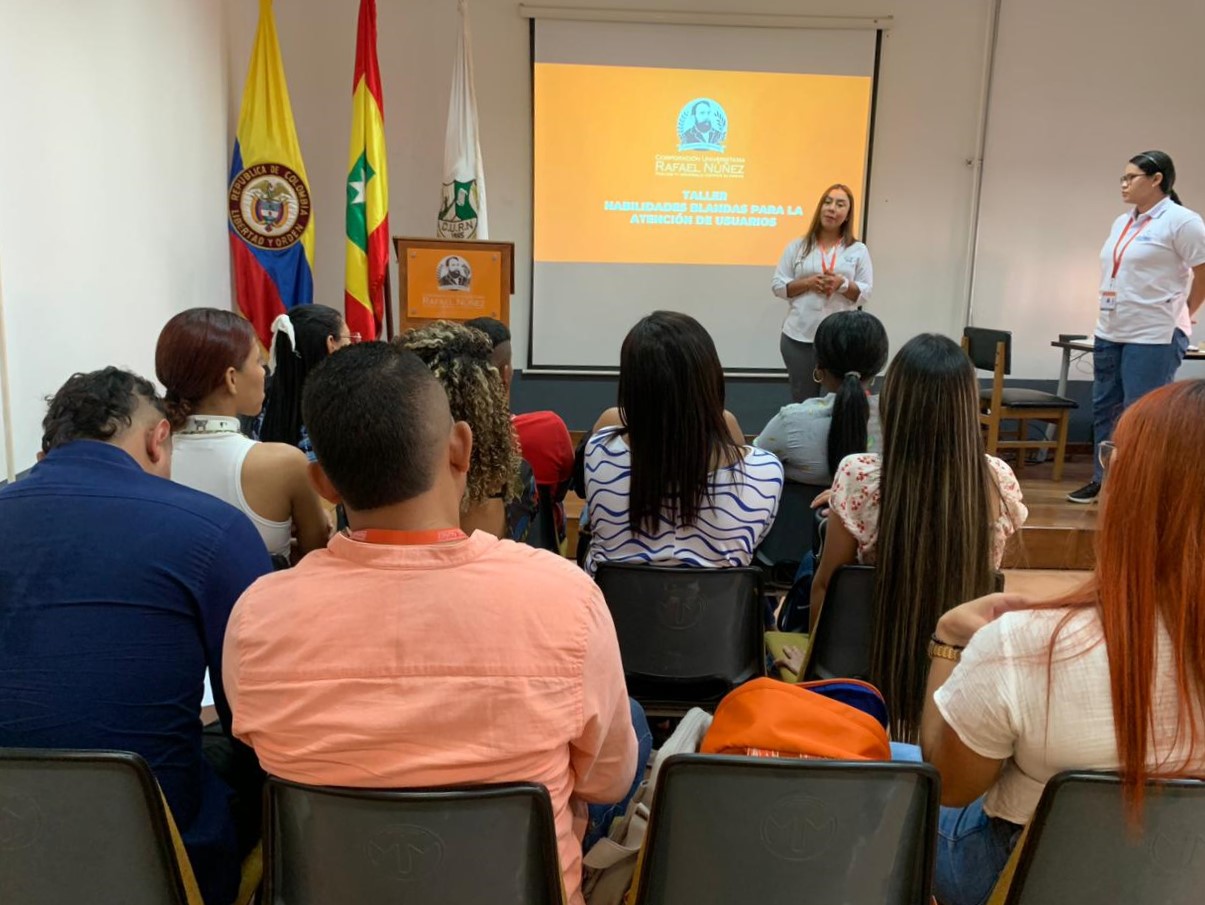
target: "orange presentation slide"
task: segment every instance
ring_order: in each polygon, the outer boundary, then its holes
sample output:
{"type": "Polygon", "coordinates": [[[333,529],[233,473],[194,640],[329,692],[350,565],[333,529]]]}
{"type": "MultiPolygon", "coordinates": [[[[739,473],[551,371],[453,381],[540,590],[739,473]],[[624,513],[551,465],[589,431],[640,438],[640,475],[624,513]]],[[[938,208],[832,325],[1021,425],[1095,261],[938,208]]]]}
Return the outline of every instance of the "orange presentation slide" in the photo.
{"type": "MultiPolygon", "coordinates": [[[[832,183],[846,183],[859,193],[864,182],[873,80],[866,77],[536,63],[534,81],[535,126],[534,257],[537,262],[769,265],[776,261],[786,244],[806,230],[821,192],[832,183]]],[[[865,199],[856,196],[856,214],[865,199]]]]}

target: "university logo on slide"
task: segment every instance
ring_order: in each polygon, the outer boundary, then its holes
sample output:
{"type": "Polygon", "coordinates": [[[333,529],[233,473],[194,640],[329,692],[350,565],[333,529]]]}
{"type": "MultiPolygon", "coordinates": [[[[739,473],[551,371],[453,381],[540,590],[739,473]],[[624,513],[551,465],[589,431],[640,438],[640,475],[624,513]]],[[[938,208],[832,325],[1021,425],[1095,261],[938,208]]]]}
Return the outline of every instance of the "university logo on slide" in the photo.
{"type": "Polygon", "coordinates": [[[442,198],[438,220],[439,232],[442,237],[457,239],[470,239],[475,237],[477,232],[479,199],[478,194],[477,179],[465,182],[457,181],[442,184],[442,198]]]}
{"type": "Polygon", "coordinates": [[[307,227],[311,214],[311,203],[307,186],[298,174],[287,166],[269,163],[253,165],[241,171],[231,183],[228,196],[229,213],[232,225],[245,241],[257,247],[275,250],[285,249],[298,242],[307,227]]]}
{"type": "Polygon", "coordinates": [[[704,150],[724,152],[728,129],[728,120],[724,110],[715,100],[708,98],[695,98],[686,104],[680,112],[677,123],[677,129],[679,141],[679,151],[696,150],[704,150]]]}
{"type": "Polygon", "coordinates": [[[441,259],[438,264],[436,273],[438,288],[443,291],[466,292],[471,290],[472,270],[469,262],[460,256],[453,255],[441,259]]]}

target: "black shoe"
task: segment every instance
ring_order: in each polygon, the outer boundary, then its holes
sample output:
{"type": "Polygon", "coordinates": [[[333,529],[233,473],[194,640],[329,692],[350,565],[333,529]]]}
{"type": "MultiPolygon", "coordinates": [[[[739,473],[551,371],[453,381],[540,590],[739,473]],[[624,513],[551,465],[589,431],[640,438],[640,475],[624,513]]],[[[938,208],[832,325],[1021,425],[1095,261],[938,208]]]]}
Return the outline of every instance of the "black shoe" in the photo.
{"type": "Polygon", "coordinates": [[[1096,481],[1092,481],[1081,488],[1071,493],[1067,494],[1067,500],[1076,503],[1085,504],[1094,502],[1098,496],[1101,490],[1101,484],[1096,481]]]}

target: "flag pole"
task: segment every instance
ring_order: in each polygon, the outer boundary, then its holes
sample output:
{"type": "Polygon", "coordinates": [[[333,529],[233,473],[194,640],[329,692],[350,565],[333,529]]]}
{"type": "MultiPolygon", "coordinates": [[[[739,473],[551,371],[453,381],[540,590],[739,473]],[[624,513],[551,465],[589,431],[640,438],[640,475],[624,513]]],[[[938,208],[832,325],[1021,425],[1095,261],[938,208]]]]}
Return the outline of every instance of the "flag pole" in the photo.
{"type": "Polygon", "coordinates": [[[390,340],[396,335],[394,325],[393,298],[389,263],[387,259],[384,274],[383,292],[384,296],[383,302],[385,322],[385,340],[390,340]]]}
{"type": "Polygon", "coordinates": [[[2,274],[0,274],[0,423],[4,438],[4,451],[7,481],[12,483],[16,478],[12,424],[10,381],[8,363],[4,310],[4,301],[2,281],[2,274]]]}

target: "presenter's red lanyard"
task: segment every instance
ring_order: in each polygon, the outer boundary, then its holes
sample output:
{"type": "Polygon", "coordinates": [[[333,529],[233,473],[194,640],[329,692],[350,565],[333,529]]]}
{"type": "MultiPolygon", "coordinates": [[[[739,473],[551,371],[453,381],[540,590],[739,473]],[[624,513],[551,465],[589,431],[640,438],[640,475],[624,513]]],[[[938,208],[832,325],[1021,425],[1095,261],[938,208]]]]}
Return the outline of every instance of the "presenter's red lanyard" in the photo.
{"type": "Polygon", "coordinates": [[[834,271],[840,244],[832,246],[832,257],[826,260],[824,247],[817,244],[823,275],[831,275],[834,271]]]}
{"type": "Polygon", "coordinates": [[[1111,278],[1115,281],[1125,254],[1129,247],[1150,222],[1154,218],[1149,217],[1136,229],[1128,241],[1125,241],[1131,227],[1136,221],[1132,220],[1126,224],[1114,248],[1112,255],[1113,264],[1111,278]]]}
{"type": "Polygon", "coordinates": [[[458,528],[445,528],[440,529],[417,531],[404,531],[381,529],[368,529],[349,532],[348,536],[355,541],[372,544],[401,546],[414,545],[433,545],[461,541],[467,539],[467,535],[458,528]]]}
{"type": "Polygon", "coordinates": [[[1110,279],[1107,287],[1103,288],[1100,295],[1100,309],[1105,312],[1111,312],[1116,310],[1117,302],[1117,293],[1115,289],[1115,282],[1125,255],[1130,246],[1153,218],[1148,217],[1141,224],[1137,226],[1132,235],[1129,235],[1131,227],[1135,226],[1136,220],[1132,219],[1127,222],[1114,247],[1112,254],[1112,267],[1110,279]]]}

